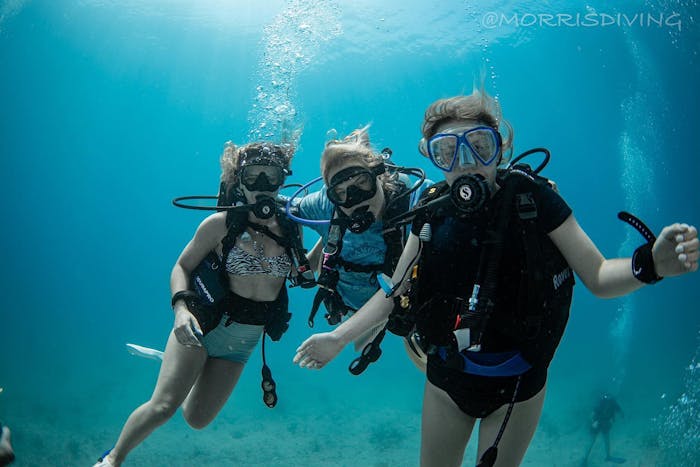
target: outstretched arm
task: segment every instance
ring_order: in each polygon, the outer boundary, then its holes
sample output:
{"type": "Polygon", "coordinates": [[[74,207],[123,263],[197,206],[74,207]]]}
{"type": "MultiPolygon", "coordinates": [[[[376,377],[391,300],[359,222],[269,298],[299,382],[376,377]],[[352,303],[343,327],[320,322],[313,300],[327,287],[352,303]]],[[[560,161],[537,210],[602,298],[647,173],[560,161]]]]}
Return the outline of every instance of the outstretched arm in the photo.
{"type": "MultiPolygon", "coordinates": [[[[571,214],[561,225],[549,234],[552,240],[570,265],[591,292],[600,297],[609,298],[625,295],[642,287],[644,283],[636,279],[632,273],[631,258],[606,259],[571,214]]],[[[662,277],[670,277],[698,270],[698,244],[697,229],[693,226],[677,223],[664,228],[651,249],[656,273],[662,277]]]]}
{"type": "MultiPolygon", "coordinates": [[[[347,344],[387,319],[393,308],[393,298],[386,298],[386,293],[381,289],[351,317],[331,332],[314,334],[301,344],[297,351],[293,361],[302,367],[320,369],[336,356],[347,344]]],[[[410,269],[415,261],[419,246],[419,238],[411,234],[407,242],[392,279],[396,284],[403,279],[404,273],[410,269]]],[[[401,293],[402,285],[396,293],[401,293]]]]}

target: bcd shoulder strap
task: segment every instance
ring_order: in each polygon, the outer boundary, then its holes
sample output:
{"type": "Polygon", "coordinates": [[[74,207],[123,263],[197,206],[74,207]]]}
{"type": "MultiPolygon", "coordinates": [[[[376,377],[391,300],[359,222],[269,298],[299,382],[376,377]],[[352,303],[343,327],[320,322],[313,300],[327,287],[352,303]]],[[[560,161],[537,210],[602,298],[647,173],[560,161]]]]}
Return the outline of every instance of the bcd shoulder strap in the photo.
{"type": "MultiPolygon", "coordinates": [[[[384,241],[386,246],[386,250],[383,268],[383,272],[389,276],[393,274],[404,248],[406,237],[406,230],[405,226],[395,227],[387,226],[383,232],[384,241]]],[[[400,191],[392,196],[392,199],[388,200],[386,209],[383,215],[383,219],[391,219],[410,210],[410,205],[411,197],[403,194],[409,189],[404,183],[400,191]]]]}
{"type": "Polygon", "coordinates": [[[535,190],[549,190],[553,188],[549,180],[536,174],[526,164],[520,164],[515,166],[507,179],[518,175],[517,185],[513,207],[515,215],[513,219],[518,230],[525,263],[520,278],[518,306],[517,314],[522,323],[522,327],[516,333],[530,340],[539,334],[546,311],[545,296],[546,298],[549,278],[545,269],[546,262],[551,260],[547,255],[558,255],[561,259],[561,264],[566,262],[556,248],[545,248],[543,243],[550,243],[538,227],[538,209],[534,194],[535,190]]]}

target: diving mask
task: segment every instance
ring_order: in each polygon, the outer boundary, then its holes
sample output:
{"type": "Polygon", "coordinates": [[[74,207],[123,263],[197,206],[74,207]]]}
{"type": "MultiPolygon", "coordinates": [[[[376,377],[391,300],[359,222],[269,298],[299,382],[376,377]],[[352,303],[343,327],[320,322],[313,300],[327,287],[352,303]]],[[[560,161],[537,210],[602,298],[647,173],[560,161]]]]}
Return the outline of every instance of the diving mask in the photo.
{"type": "Polygon", "coordinates": [[[477,165],[477,160],[481,165],[488,166],[498,159],[502,148],[502,141],[500,133],[495,129],[489,126],[477,126],[464,131],[460,129],[452,129],[436,134],[427,140],[422,139],[419,145],[421,153],[428,156],[436,167],[446,172],[451,172],[459,160],[460,167],[472,167],[477,165]]]}
{"type": "Polygon", "coordinates": [[[337,206],[348,208],[355,206],[374,197],[377,191],[377,182],[376,177],[384,171],[384,167],[382,163],[378,168],[370,169],[365,167],[357,166],[349,167],[340,171],[331,178],[328,188],[327,193],[329,200],[337,206]]]}
{"type": "Polygon", "coordinates": [[[288,169],[289,159],[287,155],[287,151],[282,146],[271,144],[257,144],[242,149],[240,155],[240,178],[243,185],[250,191],[266,191],[270,192],[275,191],[283,184],[286,176],[291,175],[291,171],[288,169]]]}
{"type": "Polygon", "coordinates": [[[285,173],[283,168],[273,165],[247,165],[242,168],[240,177],[243,185],[250,191],[269,192],[273,192],[280,188],[284,181],[285,177],[285,173]]]}

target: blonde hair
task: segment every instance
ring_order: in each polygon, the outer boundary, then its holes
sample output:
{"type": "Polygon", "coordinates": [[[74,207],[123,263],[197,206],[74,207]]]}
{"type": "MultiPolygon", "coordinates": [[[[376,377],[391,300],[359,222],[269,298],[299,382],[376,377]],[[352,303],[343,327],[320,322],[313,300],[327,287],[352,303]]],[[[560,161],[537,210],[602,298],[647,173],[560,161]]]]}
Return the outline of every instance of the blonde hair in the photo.
{"type": "Polygon", "coordinates": [[[285,168],[289,168],[296,148],[291,144],[287,143],[279,144],[267,142],[254,142],[241,146],[237,146],[231,141],[227,141],[224,145],[224,149],[220,159],[220,163],[222,172],[221,177],[221,182],[225,183],[227,191],[239,184],[239,175],[242,159],[248,150],[259,150],[263,148],[270,148],[274,151],[282,154],[285,168]]]}
{"type": "MultiPolygon", "coordinates": [[[[370,124],[353,131],[341,140],[335,139],[327,141],[320,160],[320,168],[323,179],[327,186],[330,182],[329,174],[341,166],[351,162],[355,163],[360,166],[372,169],[380,165],[384,161],[384,157],[372,149],[369,137],[369,130],[370,124]]],[[[379,176],[380,183],[385,191],[394,192],[398,192],[400,187],[397,174],[390,174],[386,172],[379,176]]]]}
{"type": "Polygon", "coordinates": [[[426,110],[421,130],[424,139],[427,140],[435,134],[438,126],[445,121],[453,119],[458,120],[474,120],[490,126],[499,131],[502,139],[502,155],[512,150],[513,138],[513,128],[507,120],[503,119],[500,105],[497,100],[481,89],[475,88],[472,94],[456,96],[435,101],[426,110]]]}

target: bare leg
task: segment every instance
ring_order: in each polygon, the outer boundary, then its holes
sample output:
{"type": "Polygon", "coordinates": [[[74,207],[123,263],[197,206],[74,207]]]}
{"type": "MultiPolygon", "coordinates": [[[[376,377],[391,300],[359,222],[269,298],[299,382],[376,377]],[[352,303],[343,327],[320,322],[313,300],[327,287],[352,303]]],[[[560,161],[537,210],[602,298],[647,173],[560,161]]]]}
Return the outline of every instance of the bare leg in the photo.
{"type": "Polygon", "coordinates": [[[422,420],[420,466],[425,467],[438,467],[461,466],[465,449],[475,423],[476,419],[465,414],[452,400],[447,393],[426,380],[424,395],[422,420]]]}
{"type": "MultiPolygon", "coordinates": [[[[520,402],[515,404],[506,428],[498,446],[498,454],[495,467],[502,467],[519,466],[536,431],[543,405],[546,390],[546,386],[537,394],[527,401],[520,402]]],[[[478,460],[483,454],[494,442],[500,429],[508,408],[508,403],[481,421],[479,429],[478,460]]]]}
{"type": "Polygon", "coordinates": [[[121,465],[127,454],[148,436],[156,428],[169,420],[185,399],[204,367],[207,357],[206,349],[200,347],[190,347],[180,344],[171,331],[163,357],[163,361],[155,388],[150,400],[132,412],[123,428],[116,445],[107,458],[115,467],[121,465]]]}
{"type": "Polygon", "coordinates": [[[203,370],[182,406],[185,419],[190,426],[196,429],[204,428],[213,420],[225,404],[238,381],[243,370],[245,364],[216,358],[208,358],[203,370]]]}

